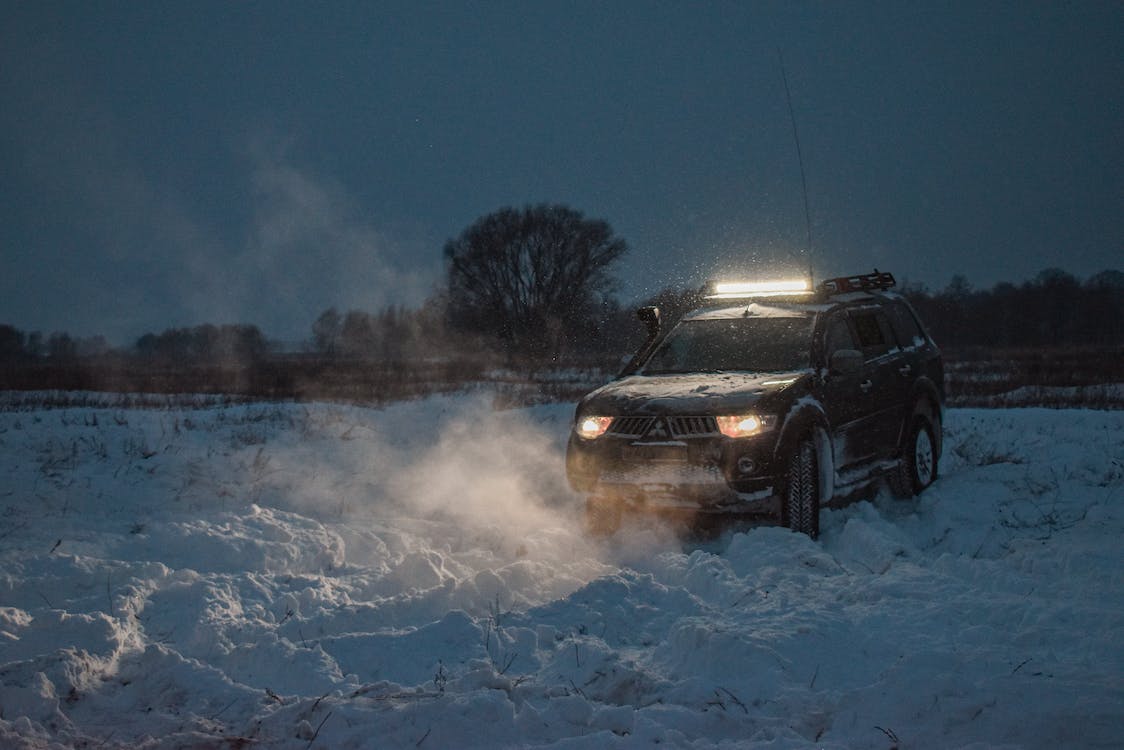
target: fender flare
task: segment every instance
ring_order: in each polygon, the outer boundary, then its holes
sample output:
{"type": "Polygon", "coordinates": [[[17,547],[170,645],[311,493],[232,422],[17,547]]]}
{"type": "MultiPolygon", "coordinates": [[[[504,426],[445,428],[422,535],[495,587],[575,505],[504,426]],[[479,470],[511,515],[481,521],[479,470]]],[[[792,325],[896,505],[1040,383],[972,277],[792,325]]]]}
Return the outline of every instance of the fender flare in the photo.
{"type": "Polygon", "coordinates": [[[833,443],[826,413],[819,402],[809,399],[802,399],[795,404],[783,421],[774,451],[773,464],[776,468],[777,487],[782,488],[786,485],[785,468],[797,442],[807,434],[812,433],[819,471],[820,501],[821,505],[830,501],[834,495],[835,460],[833,443]]]}
{"type": "Polygon", "coordinates": [[[918,378],[909,394],[909,398],[907,402],[909,406],[898,433],[898,445],[904,444],[909,431],[909,426],[913,424],[914,417],[924,416],[933,427],[933,448],[937,459],[940,459],[944,443],[943,429],[942,424],[944,420],[943,410],[941,406],[941,391],[932,380],[925,378],[918,378]]]}
{"type": "Polygon", "coordinates": [[[943,420],[940,392],[935,383],[927,377],[922,377],[915,382],[907,401],[908,407],[899,430],[898,443],[900,448],[904,443],[915,416],[925,416],[933,427],[934,449],[937,458],[941,457],[943,446],[942,424],[943,420]]]}

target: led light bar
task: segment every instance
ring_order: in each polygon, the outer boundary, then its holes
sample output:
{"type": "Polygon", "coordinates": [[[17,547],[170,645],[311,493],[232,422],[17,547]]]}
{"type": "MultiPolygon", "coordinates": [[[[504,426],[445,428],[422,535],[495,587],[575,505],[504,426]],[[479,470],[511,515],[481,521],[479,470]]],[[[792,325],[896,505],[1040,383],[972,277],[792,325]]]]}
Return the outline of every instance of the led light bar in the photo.
{"type": "Polygon", "coordinates": [[[785,280],[754,282],[722,282],[714,284],[714,298],[731,298],[755,296],[765,296],[787,294],[807,293],[811,291],[809,281],[802,279],[796,280],[785,280]]]}

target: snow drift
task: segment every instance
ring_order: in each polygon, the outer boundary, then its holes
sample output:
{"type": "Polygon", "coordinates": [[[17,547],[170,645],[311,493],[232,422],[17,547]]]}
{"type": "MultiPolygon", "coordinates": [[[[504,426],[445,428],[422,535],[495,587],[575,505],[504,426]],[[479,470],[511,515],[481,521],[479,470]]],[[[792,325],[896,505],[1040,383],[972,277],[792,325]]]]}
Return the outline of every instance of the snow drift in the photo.
{"type": "Polygon", "coordinates": [[[658,528],[630,528],[614,543],[593,543],[581,533],[578,506],[564,485],[561,454],[571,406],[496,412],[472,397],[443,397],[386,408],[266,404],[190,409],[36,409],[0,413],[0,740],[4,747],[628,747],[661,744],[676,747],[1116,747],[1124,727],[1124,555],[1121,551],[1124,413],[1044,410],[950,411],[942,478],[920,499],[899,503],[881,495],[823,516],[821,542],[770,527],[737,530],[713,540],[677,541],[658,528]]]}

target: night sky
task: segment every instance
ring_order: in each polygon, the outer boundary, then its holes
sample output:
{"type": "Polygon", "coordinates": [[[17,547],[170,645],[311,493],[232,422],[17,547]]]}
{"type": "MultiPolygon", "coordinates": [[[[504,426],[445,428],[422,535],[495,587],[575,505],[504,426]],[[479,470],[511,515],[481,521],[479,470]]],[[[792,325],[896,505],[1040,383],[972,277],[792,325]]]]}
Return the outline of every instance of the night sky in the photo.
{"type": "Polygon", "coordinates": [[[1124,269],[1124,2],[733,3],[19,2],[0,2],[0,320],[23,329],[104,335],[125,344],[144,332],[211,322],[256,322],[271,338],[302,339],[321,310],[419,304],[441,280],[443,244],[480,216],[503,206],[561,202],[609,223],[632,247],[619,272],[626,303],[671,284],[695,284],[722,272],[771,277],[808,266],[800,171],[778,58],[782,51],[805,162],[816,277],[880,269],[940,289],[958,272],[978,287],[1033,278],[1041,269],[1058,266],[1082,278],[1106,268],[1124,269]]]}

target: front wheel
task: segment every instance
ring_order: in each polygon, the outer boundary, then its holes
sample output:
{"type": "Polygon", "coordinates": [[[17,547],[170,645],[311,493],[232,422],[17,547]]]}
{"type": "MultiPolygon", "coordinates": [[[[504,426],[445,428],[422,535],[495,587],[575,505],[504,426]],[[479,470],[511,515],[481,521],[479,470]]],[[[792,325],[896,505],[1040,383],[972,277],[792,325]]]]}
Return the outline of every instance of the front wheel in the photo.
{"type": "Polygon", "coordinates": [[[789,460],[786,485],[782,508],[782,523],[794,531],[805,534],[814,539],[818,538],[819,528],[819,485],[818,464],[815,447],[811,438],[807,437],[799,442],[789,460]]]}
{"type": "Polygon", "coordinates": [[[918,415],[911,423],[898,465],[889,475],[890,489],[897,498],[907,499],[919,494],[937,479],[938,461],[932,425],[926,417],[918,415]]]}

